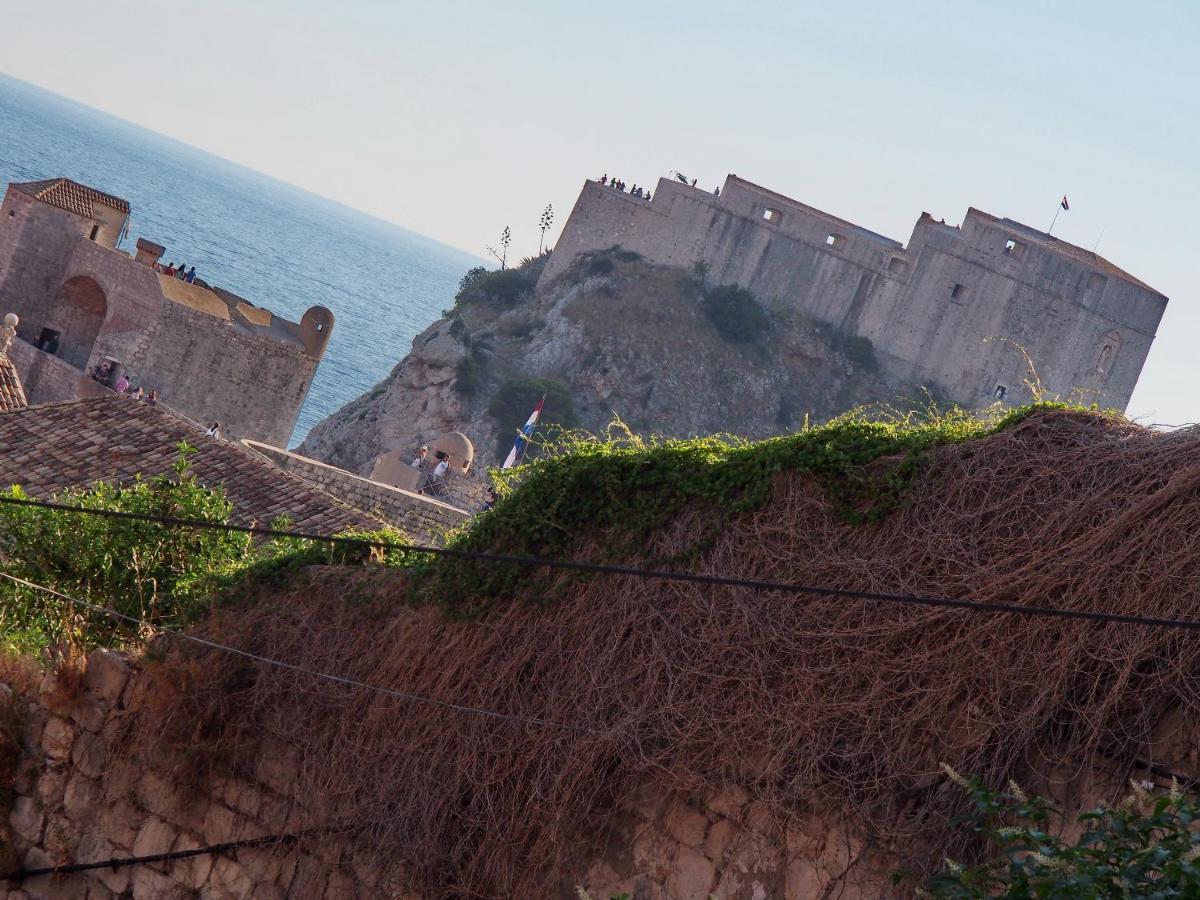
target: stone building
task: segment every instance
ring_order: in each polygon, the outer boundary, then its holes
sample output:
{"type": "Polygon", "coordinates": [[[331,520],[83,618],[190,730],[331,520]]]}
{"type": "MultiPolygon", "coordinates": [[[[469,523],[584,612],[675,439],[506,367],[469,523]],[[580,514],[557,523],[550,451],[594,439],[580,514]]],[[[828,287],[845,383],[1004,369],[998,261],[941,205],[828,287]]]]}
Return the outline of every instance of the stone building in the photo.
{"type": "Polygon", "coordinates": [[[686,267],[705,264],[707,284],[737,284],[750,290],[770,308],[795,311],[826,323],[844,335],[869,338],[883,373],[902,384],[926,384],[939,394],[964,406],[977,407],[999,400],[1016,404],[1029,400],[1027,351],[1047,394],[1123,409],[1131,396],[1168,298],[1098,255],[1017,222],[970,208],[962,224],[953,227],[922,212],[907,246],[730,174],[718,194],[661,178],[651,201],[592,182],[586,183],[542,276],[544,282],[563,274],[581,254],[620,245],[657,263],[686,267]]]}
{"type": "Polygon", "coordinates": [[[9,185],[0,208],[0,309],[19,315],[18,339],[10,350],[32,404],[104,395],[108,389],[88,376],[105,362],[114,377],[123,371],[138,385],[157,390],[161,401],[180,414],[202,422],[220,421],[226,433],[286,445],[332,332],[334,315],[323,306],[310,307],[298,323],[287,321],[228,291],[197,281],[191,284],[165,275],[154,268],[165,248],[139,238],[135,258],[118,248],[128,228],[130,209],[127,201],[63,178],[9,185]]]}

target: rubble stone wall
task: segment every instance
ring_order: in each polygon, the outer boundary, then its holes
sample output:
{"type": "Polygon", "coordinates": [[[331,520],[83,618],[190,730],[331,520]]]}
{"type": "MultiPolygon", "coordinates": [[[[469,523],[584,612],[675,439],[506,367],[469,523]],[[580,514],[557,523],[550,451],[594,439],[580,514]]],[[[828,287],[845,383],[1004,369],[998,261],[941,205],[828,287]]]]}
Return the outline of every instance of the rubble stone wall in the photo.
{"type": "MultiPolygon", "coordinates": [[[[188,850],[233,841],[288,834],[317,827],[293,792],[297,762],[290,748],[267,736],[252,777],[190,776],[188,762],[137,744],[128,732],[133,713],[147,701],[152,679],[123,655],[100,649],[90,655],[78,691],[65,692],[51,675],[26,715],[14,802],[8,819],[18,863],[35,868],[188,850]]],[[[618,812],[614,826],[561,877],[561,897],[577,898],[576,887],[583,887],[594,900],[625,892],[637,900],[798,900],[820,896],[828,886],[842,887],[842,898],[879,896],[889,868],[861,856],[862,846],[833,820],[814,815],[802,821],[779,819],[737,787],[726,787],[690,797],[649,790],[618,812]]],[[[29,878],[0,889],[0,899],[62,898],[158,900],[177,898],[331,898],[382,897],[424,900],[396,885],[397,875],[385,873],[331,838],[324,841],[247,848],[159,862],[29,878]]]]}

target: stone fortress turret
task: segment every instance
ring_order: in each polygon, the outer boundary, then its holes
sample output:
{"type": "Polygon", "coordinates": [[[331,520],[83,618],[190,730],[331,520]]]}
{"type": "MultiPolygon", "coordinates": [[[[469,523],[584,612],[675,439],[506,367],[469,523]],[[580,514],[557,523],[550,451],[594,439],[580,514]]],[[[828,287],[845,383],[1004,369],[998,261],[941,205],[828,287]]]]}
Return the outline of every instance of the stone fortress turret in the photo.
{"type": "Polygon", "coordinates": [[[657,263],[688,268],[703,262],[711,284],[736,284],[751,290],[767,307],[798,312],[827,323],[843,334],[869,338],[884,374],[902,384],[926,384],[939,395],[968,407],[1029,401],[1027,351],[1045,392],[1121,410],[1128,404],[1167,303],[1166,297],[1102,257],[1013,220],[969,209],[961,225],[951,226],[922,212],[907,246],[730,174],[717,195],[670,179],[660,179],[649,200],[590,181],[585,185],[542,276],[543,283],[564,273],[581,254],[620,245],[657,263]]]}
{"type": "Polygon", "coordinates": [[[40,403],[103,395],[122,373],[156,394],[164,405],[204,425],[219,421],[226,436],[251,438],[286,446],[334,327],[334,314],[322,305],[309,308],[299,323],[288,321],[233,293],[198,279],[190,282],[165,274],[159,262],[166,248],[145,238],[137,239],[135,257],[118,248],[128,228],[130,206],[125,200],[64,178],[9,185],[0,208],[0,309],[14,311],[21,319],[9,353],[18,369],[31,402],[40,403]],[[103,383],[89,376],[105,372],[103,383]]]}

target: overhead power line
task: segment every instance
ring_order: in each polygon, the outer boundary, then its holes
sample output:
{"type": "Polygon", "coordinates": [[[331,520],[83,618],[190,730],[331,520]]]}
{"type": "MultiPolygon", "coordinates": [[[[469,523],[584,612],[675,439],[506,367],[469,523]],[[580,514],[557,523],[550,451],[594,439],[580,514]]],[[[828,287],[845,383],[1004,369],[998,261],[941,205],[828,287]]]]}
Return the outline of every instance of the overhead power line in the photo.
{"type": "Polygon", "coordinates": [[[586,561],[557,559],[405,544],[347,536],[334,536],[133,512],[86,508],[24,498],[0,497],[0,503],[42,508],[64,512],[154,523],[166,526],[225,531],[271,537],[292,538],[338,545],[377,548],[450,558],[666,581],[729,587],[813,596],[837,597],[903,605],[963,610],[978,613],[1000,614],[1200,631],[1200,620],[1186,620],[1000,602],[894,593],[717,575],[645,569],[586,561]]]}
{"type": "Polygon", "coordinates": [[[212,649],[232,654],[264,664],[344,685],[376,692],[399,699],[431,705],[450,710],[547,727],[556,727],[604,736],[607,732],[563,722],[507,713],[461,704],[372,684],[343,676],[314,670],[288,662],[260,655],[198,636],[178,631],[69,595],[50,587],[36,583],[0,570],[0,577],[30,589],[42,592],[79,607],[108,616],[116,620],[152,629],[162,634],[212,649]]]}

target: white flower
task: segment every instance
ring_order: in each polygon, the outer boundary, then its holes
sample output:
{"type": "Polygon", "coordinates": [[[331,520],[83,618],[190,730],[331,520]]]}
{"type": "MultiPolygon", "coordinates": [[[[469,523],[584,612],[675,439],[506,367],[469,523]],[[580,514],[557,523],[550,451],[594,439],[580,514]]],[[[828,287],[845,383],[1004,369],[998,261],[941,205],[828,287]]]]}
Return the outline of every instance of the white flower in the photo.
{"type": "Polygon", "coordinates": [[[1024,803],[1028,802],[1028,798],[1018,784],[1014,781],[1010,780],[1008,784],[1009,791],[1019,802],[1024,803]]]}
{"type": "Polygon", "coordinates": [[[951,781],[963,788],[970,789],[970,784],[966,779],[947,763],[944,762],[939,765],[951,781]]]}

